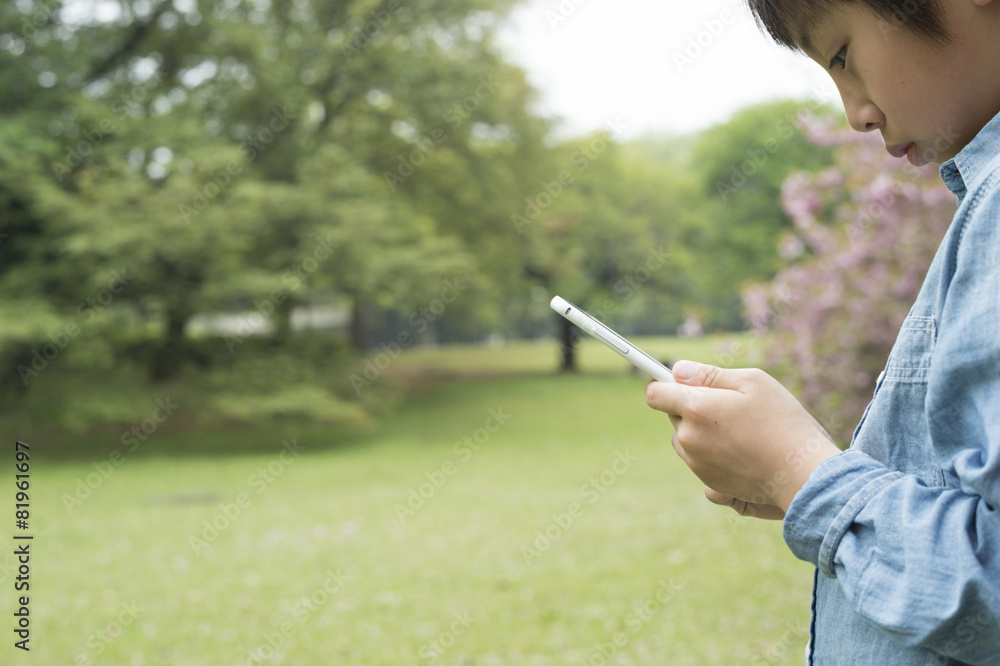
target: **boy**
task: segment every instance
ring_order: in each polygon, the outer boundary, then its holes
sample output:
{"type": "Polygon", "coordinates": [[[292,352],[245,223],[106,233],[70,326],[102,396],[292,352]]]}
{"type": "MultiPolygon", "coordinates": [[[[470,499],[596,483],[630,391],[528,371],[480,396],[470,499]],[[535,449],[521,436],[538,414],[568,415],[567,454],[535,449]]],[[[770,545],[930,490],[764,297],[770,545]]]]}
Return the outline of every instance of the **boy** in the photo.
{"type": "Polygon", "coordinates": [[[939,162],[943,180],[959,200],[958,210],[892,351],[849,450],[843,452],[780,384],[759,370],[728,370],[684,361],[675,365],[676,384],[650,383],[646,394],[648,405],[672,416],[674,449],[704,483],[709,500],[757,517],[784,518],[784,538],[795,555],[816,565],[808,663],[896,665],[1000,664],[1000,0],[747,0],[756,19],[781,45],[803,52],[827,70],[840,91],[850,125],[859,132],[881,131],[888,152],[916,164],[939,162]]]}

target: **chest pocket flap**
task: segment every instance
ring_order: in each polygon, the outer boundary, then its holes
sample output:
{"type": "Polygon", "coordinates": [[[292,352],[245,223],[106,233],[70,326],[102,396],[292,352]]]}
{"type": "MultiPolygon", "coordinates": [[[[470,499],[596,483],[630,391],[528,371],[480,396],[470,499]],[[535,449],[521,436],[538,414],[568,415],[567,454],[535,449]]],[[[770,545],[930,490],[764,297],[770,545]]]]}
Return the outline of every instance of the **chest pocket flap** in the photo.
{"type": "Polygon", "coordinates": [[[934,345],[937,334],[937,325],[934,317],[918,316],[910,315],[904,322],[889,357],[884,376],[884,381],[908,383],[925,383],[930,369],[934,345]]]}

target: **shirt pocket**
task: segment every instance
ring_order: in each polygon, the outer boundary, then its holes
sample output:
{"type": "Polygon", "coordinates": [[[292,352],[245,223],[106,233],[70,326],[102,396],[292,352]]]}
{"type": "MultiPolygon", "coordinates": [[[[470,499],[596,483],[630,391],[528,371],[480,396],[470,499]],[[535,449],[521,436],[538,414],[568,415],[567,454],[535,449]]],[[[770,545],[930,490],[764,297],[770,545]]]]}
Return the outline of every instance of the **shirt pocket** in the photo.
{"type": "Polygon", "coordinates": [[[854,434],[852,448],[863,452],[886,465],[889,469],[919,476],[924,483],[930,486],[944,486],[944,476],[937,460],[929,430],[925,407],[928,388],[928,382],[937,334],[936,318],[929,316],[910,316],[903,322],[881,378],[877,383],[875,394],[854,434]]]}
{"type": "Polygon", "coordinates": [[[935,318],[930,316],[911,316],[904,321],[890,355],[882,378],[882,382],[903,383],[926,383],[930,369],[937,332],[937,324],[935,318]]]}

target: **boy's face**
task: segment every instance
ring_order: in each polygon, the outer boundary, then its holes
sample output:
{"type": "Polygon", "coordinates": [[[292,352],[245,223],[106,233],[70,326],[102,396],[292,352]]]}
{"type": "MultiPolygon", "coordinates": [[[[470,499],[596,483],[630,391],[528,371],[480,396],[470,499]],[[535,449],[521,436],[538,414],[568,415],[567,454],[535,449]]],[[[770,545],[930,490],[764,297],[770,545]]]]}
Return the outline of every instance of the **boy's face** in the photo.
{"type": "Polygon", "coordinates": [[[906,28],[880,18],[863,5],[847,3],[800,40],[804,52],[828,71],[841,94],[850,126],[859,131],[880,130],[888,152],[897,157],[906,156],[912,164],[940,163],[955,156],[1000,110],[1000,4],[985,0],[945,0],[937,4],[951,41],[940,46],[906,28]]]}

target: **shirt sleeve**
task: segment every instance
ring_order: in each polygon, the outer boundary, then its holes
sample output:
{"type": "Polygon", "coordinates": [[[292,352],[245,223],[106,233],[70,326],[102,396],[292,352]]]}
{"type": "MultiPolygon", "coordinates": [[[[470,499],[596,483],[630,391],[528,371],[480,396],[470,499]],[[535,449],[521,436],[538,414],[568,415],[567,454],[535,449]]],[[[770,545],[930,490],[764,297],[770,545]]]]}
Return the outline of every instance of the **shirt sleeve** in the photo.
{"type": "Polygon", "coordinates": [[[930,369],[925,414],[937,462],[945,473],[946,485],[929,486],[916,476],[893,471],[866,454],[850,450],[826,460],[814,471],[789,508],[784,527],[785,540],[796,556],[816,565],[824,576],[836,578],[853,608],[903,645],[923,647],[969,664],[995,664],[1000,654],[1000,469],[1000,193],[994,183],[993,196],[979,202],[962,232],[946,289],[942,289],[939,302],[941,322],[930,369]]]}

